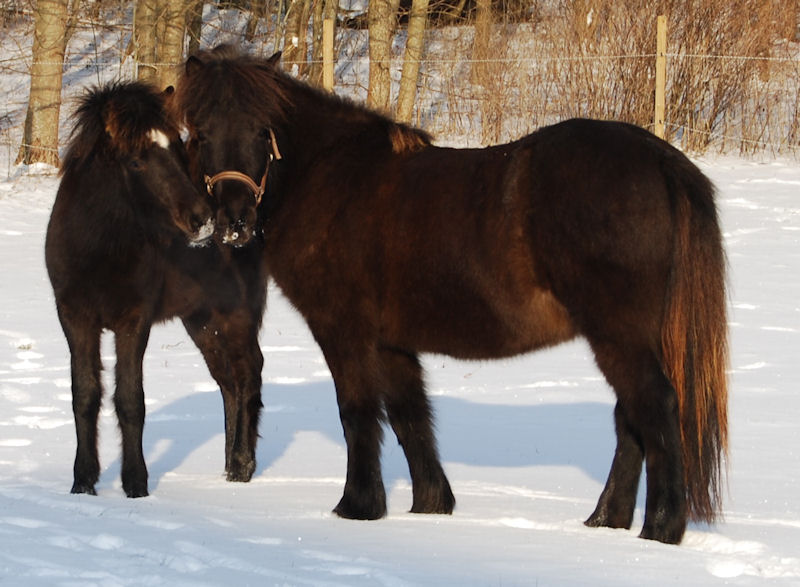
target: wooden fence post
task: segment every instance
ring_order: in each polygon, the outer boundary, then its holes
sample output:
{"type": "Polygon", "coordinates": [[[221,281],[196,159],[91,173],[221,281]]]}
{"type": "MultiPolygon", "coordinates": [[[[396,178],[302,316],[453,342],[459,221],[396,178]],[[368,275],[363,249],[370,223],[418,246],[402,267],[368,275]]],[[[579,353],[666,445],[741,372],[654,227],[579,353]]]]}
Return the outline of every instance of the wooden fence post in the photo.
{"type": "Polygon", "coordinates": [[[329,91],[333,91],[334,81],[334,19],[327,18],[323,22],[323,88],[329,91]]]}
{"type": "Polygon", "coordinates": [[[665,136],[665,116],[666,70],[667,32],[667,21],[665,15],[659,15],[657,19],[657,38],[656,61],[655,88],[654,129],[654,134],[663,139],[665,136]]]}

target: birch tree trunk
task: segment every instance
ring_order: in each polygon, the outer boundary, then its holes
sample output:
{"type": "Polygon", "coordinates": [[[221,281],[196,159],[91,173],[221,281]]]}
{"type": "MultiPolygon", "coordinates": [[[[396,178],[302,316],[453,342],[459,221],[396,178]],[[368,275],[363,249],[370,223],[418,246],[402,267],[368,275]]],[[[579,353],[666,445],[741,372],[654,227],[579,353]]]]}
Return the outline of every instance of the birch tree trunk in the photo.
{"type": "Polygon", "coordinates": [[[399,5],[399,0],[369,0],[368,9],[369,49],[369,83],[367,101],[368,106],[382,112],[386,113],[390,112],[391,88],[390,70],[391,60],[391,48],[393,35],[396,23],[396,15],[399,5]]]}
{"type": "Polygon", "coordinates": [[[309,75],[308,80],[310,84],[317,86],[322,86],[322,47],[323,25],[326,1],[322,0],[313,0],[313,5],[312,12],[313,16],[312,37],[312,57],[309,69],[309,75]]]}
{"type": "Polygon", "coordinates": [[[135,5],[134,22],[134,35],[135,57],[137,64],[137,79],[144,81],[154,81],[156,77],[156,40],[157,36],[156,31],[157,0],[137,0],[135,5]]]}
{"type": "Polygon", "coordinates": [[[311,10],[311,0],[291,0],[287,10],[282,60],[284,68],[295,75],[301,76],[305,72],[307,65],[307,28],[311,10]]]}
{"type": "Polygon", "coordinates": [[[159,16],[161,20],[160,35],[157,41],[157,57],[159,62],[156,86],[161,90],[176,84],[179,67],[183,59],[184,40],[187,20],[186,13],[190,4],[190,0],[162,0],[162,7],[159,16]]]}
{"type": "Polygon", "coordinates": [[[35,24],[33,44],[29,101],[24,126],[23,137],[16,162],[27,164],[42,162],[55,166],[59,166],[58,145],[58,132],[61,101],[62,77],[68,19],[68,0],[38,0],[35,13],[35,24]]]}
{"type": "Polygon", "coordinates": [[[399,91],[396,118],[402,122],[411,122],[416,95],[418,78],[424,45],[424,40],[429,0],[413,0],[407,28],[407,39],[399,91]]]}

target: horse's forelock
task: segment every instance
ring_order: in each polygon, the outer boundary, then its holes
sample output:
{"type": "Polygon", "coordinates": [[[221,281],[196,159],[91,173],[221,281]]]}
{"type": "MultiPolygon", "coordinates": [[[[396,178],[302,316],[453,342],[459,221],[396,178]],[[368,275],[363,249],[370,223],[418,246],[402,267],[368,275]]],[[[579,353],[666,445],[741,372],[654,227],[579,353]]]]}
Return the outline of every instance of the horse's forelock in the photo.
{"type": "Polygon", "coordinates": [[[119,155],[134,155],[143,151],[153,142],[151,131],[159,130],[172,140],[178,136],[177,124],[165,113],[163,99],[154,88],[142,83],[134,82],[125,84],[112,83],[100,88],[91,89],[82,99],[74,114],[75,124],[64,161],[65,165],[77,165],[91,154],[100,151],[107,151],[119,155]]]}
{"type": "Polygon", "coordinates": [[[244,113],[266,126],[271,126],[285,119],[287,110],[290,106],[282,73],[269,61],[240,53],[231,46],[223,45],[212,50],[196,53],[195,67],[188,67],[179,80],[173,102],[177,115],[191,127],[193,122],[217,116],[220,108],[231,109],[244,113]]]}

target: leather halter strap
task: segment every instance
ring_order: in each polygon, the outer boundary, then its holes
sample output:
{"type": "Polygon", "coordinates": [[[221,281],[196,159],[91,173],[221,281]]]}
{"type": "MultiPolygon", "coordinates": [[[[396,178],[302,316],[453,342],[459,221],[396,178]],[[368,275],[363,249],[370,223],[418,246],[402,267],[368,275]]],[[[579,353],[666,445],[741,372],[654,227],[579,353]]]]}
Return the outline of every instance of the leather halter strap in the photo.
{"type": "Polygon", "coordinates": [[[278,148],[276,139],[274,133],[270,127],[269,131],[270,137],[271,149],[267,159],[264,173],[261,179],[260,184],[256,184],[254,180],[248,175],[238,171],[232,170],[224,170],[212,176],[204,175],[204,179],[208,194],[213,196],[213,190],[216,183],[223,180],[233,180],[241,182],[248,186],[255,196],[256,206],[260,204],[263,195],[265,191],[270,164],[273,159],[280,160],[282,157],[278,148]]]}

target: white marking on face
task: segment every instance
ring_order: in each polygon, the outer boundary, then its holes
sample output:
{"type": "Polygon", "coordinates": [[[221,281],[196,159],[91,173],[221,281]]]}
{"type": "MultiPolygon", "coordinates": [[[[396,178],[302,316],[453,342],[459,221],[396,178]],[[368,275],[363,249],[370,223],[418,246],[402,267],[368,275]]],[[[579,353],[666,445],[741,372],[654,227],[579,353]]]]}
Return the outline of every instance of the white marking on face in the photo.
{"type": "Polygon", "coordinates": [[[148,135],[151,140],[156,144],[165,149],[168,149],[170,145],[170,141],[164,132],[158,129],[151,129],[148,135]]]}

